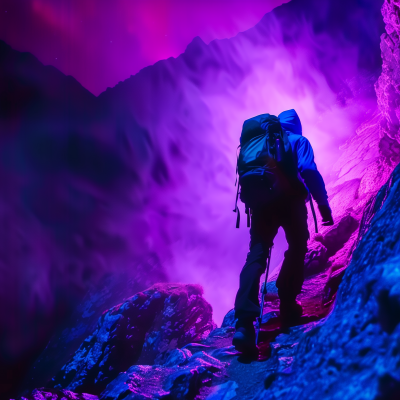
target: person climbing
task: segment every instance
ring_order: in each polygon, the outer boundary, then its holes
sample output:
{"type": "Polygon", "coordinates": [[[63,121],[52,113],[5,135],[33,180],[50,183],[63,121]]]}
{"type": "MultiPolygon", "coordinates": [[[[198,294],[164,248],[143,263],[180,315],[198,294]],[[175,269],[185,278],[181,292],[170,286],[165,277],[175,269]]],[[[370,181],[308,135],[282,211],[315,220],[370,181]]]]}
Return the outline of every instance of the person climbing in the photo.
{"type": "Polygon", "coordinates": [[[309,237],[306,202],[311,194],[317,203],[322,219],[322,226],[333,225],[332,211],[329,205],[324,182],[315,164],[313,150],[310,143],[302,134],[302,126],[296,111],[292,109],[282,112],[278,117],[268,114],[259,115],[244,122],[241,136],[237,170],[239,178],[235,210],[238,214],[237,228],[241,219],[237,203],[240,185],[240,199],[245,203],[249,226],[251,221],[249,250],[245,264],[240,274],[240,283],[235,302],[236,331],[232,343],[239,352],[254,352],[258,350],[255,344],[255,329],[253,323],[260,313],[260,306],[258,296],[261,275],[265,272],[269,250],[280,226],[284,229],[288,245],[276,284],[280,301],[280,316],[283,329],[298,320],[302,314],[302,306],[295,298],[300,294],[304,279],[304,261],[309,237]]]}

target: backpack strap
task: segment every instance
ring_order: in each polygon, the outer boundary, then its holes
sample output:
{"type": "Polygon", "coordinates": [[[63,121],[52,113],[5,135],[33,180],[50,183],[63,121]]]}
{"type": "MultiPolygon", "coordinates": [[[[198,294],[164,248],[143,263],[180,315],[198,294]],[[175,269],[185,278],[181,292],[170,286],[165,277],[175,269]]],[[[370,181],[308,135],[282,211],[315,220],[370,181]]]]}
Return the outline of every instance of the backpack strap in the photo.
{"type": "Polygon", "coordinates": [[[235,207],[233,211],[237,213],[236,228],[239,228],[240,224],[240,212],[237,203],[238,203],[239,189],[239,183],[237,183],[237,191],[236,196],[235,207]]]}
{"type": "Polygon", "coordinates": [[[309,193],[310,205],[314,220],[315,226],[315,232],[318,233],[318,228],[316,215],[311,194],[312,193],[309,193]]]}
{"type": "Polygon", "coordinates": [[[251,211],[250,208],[246,207],[245,212],[247,215],[247,227],[250,227],[250,215],[251,211]]]}
{"type": "MultiPolygon", "coordinates": [[[[233,212],[237,212],[236,228],[239,228],[240,224],[240,212],[237,203],[238,203],[239,193],[239,186],[240,186],[238,178],[238,165],[239,155],[237,150],[237,157],[236,173],[236,177],[235,186],[237,186],[236,198],[235,205],[233,212]]],[[[238,150],[241,147],[240,143],[237,149],[238,150]]]]}

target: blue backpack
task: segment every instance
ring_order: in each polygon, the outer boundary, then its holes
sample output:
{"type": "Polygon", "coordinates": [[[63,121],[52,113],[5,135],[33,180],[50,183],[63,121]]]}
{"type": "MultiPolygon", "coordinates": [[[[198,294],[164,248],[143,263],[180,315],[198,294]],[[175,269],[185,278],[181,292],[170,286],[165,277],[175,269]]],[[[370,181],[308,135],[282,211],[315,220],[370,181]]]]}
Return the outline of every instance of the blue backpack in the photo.
{"type": "Polygon", "coordinates": [[[302,196],[307,197],[308,191],[298,178],[297,167],[288,138],[286,131],[282,128],[278,117],[268,114],[263,114],[244,121],[240,141],[236,172],[239,179],[236,180],[237,190],[235,207],[233,211],[237,213],[236,227],[239,228],[240,222],[240,214],[237,204],[239,196],[245,207],[247,218],[247,226],[250,226],[250,211],[267,205],[275,198],[281,195],[298,195],[300,190],[302,196]]]}

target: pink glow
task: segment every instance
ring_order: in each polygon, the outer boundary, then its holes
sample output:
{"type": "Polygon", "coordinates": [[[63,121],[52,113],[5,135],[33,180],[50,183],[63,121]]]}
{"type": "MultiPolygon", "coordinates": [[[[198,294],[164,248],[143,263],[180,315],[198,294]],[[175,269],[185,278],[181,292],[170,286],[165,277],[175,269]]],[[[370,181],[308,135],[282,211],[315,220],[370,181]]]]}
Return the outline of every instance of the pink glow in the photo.
{"type": "Polygon", "coordinates": [[[201,0],[188,1],[182,0],[131,0],[106,1],[89,0],[85,1],[73,0],[31,0],[27,2],[20,0],[6,0],[1,3],[0,14],[0,38],[18,50],[32,52],[42,63],[55,66],[67,75],[72,75],[85,87],[96,95],[145,67],[163,59],[179,56],[195,36],[199,36],[207,43],[214,39],[230,37],[253,26],[268,12],[285,1],[281,0],[231,0],[207,1],[201,0]]]}

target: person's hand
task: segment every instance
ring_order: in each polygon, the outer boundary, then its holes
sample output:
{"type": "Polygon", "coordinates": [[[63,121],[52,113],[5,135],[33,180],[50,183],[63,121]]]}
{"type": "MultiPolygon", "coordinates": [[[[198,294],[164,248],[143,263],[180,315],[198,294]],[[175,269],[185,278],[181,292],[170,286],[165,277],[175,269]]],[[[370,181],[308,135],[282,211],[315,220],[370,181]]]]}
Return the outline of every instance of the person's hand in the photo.
{"type": "Polygon", "coordinates": [[[329,206],[327,205],[318,205],[318,208],[320,212],[322,219],[322,225],[325,226],[329,226],[334,225],[333,217],[332,216],[332,212],[329,206]]]}

